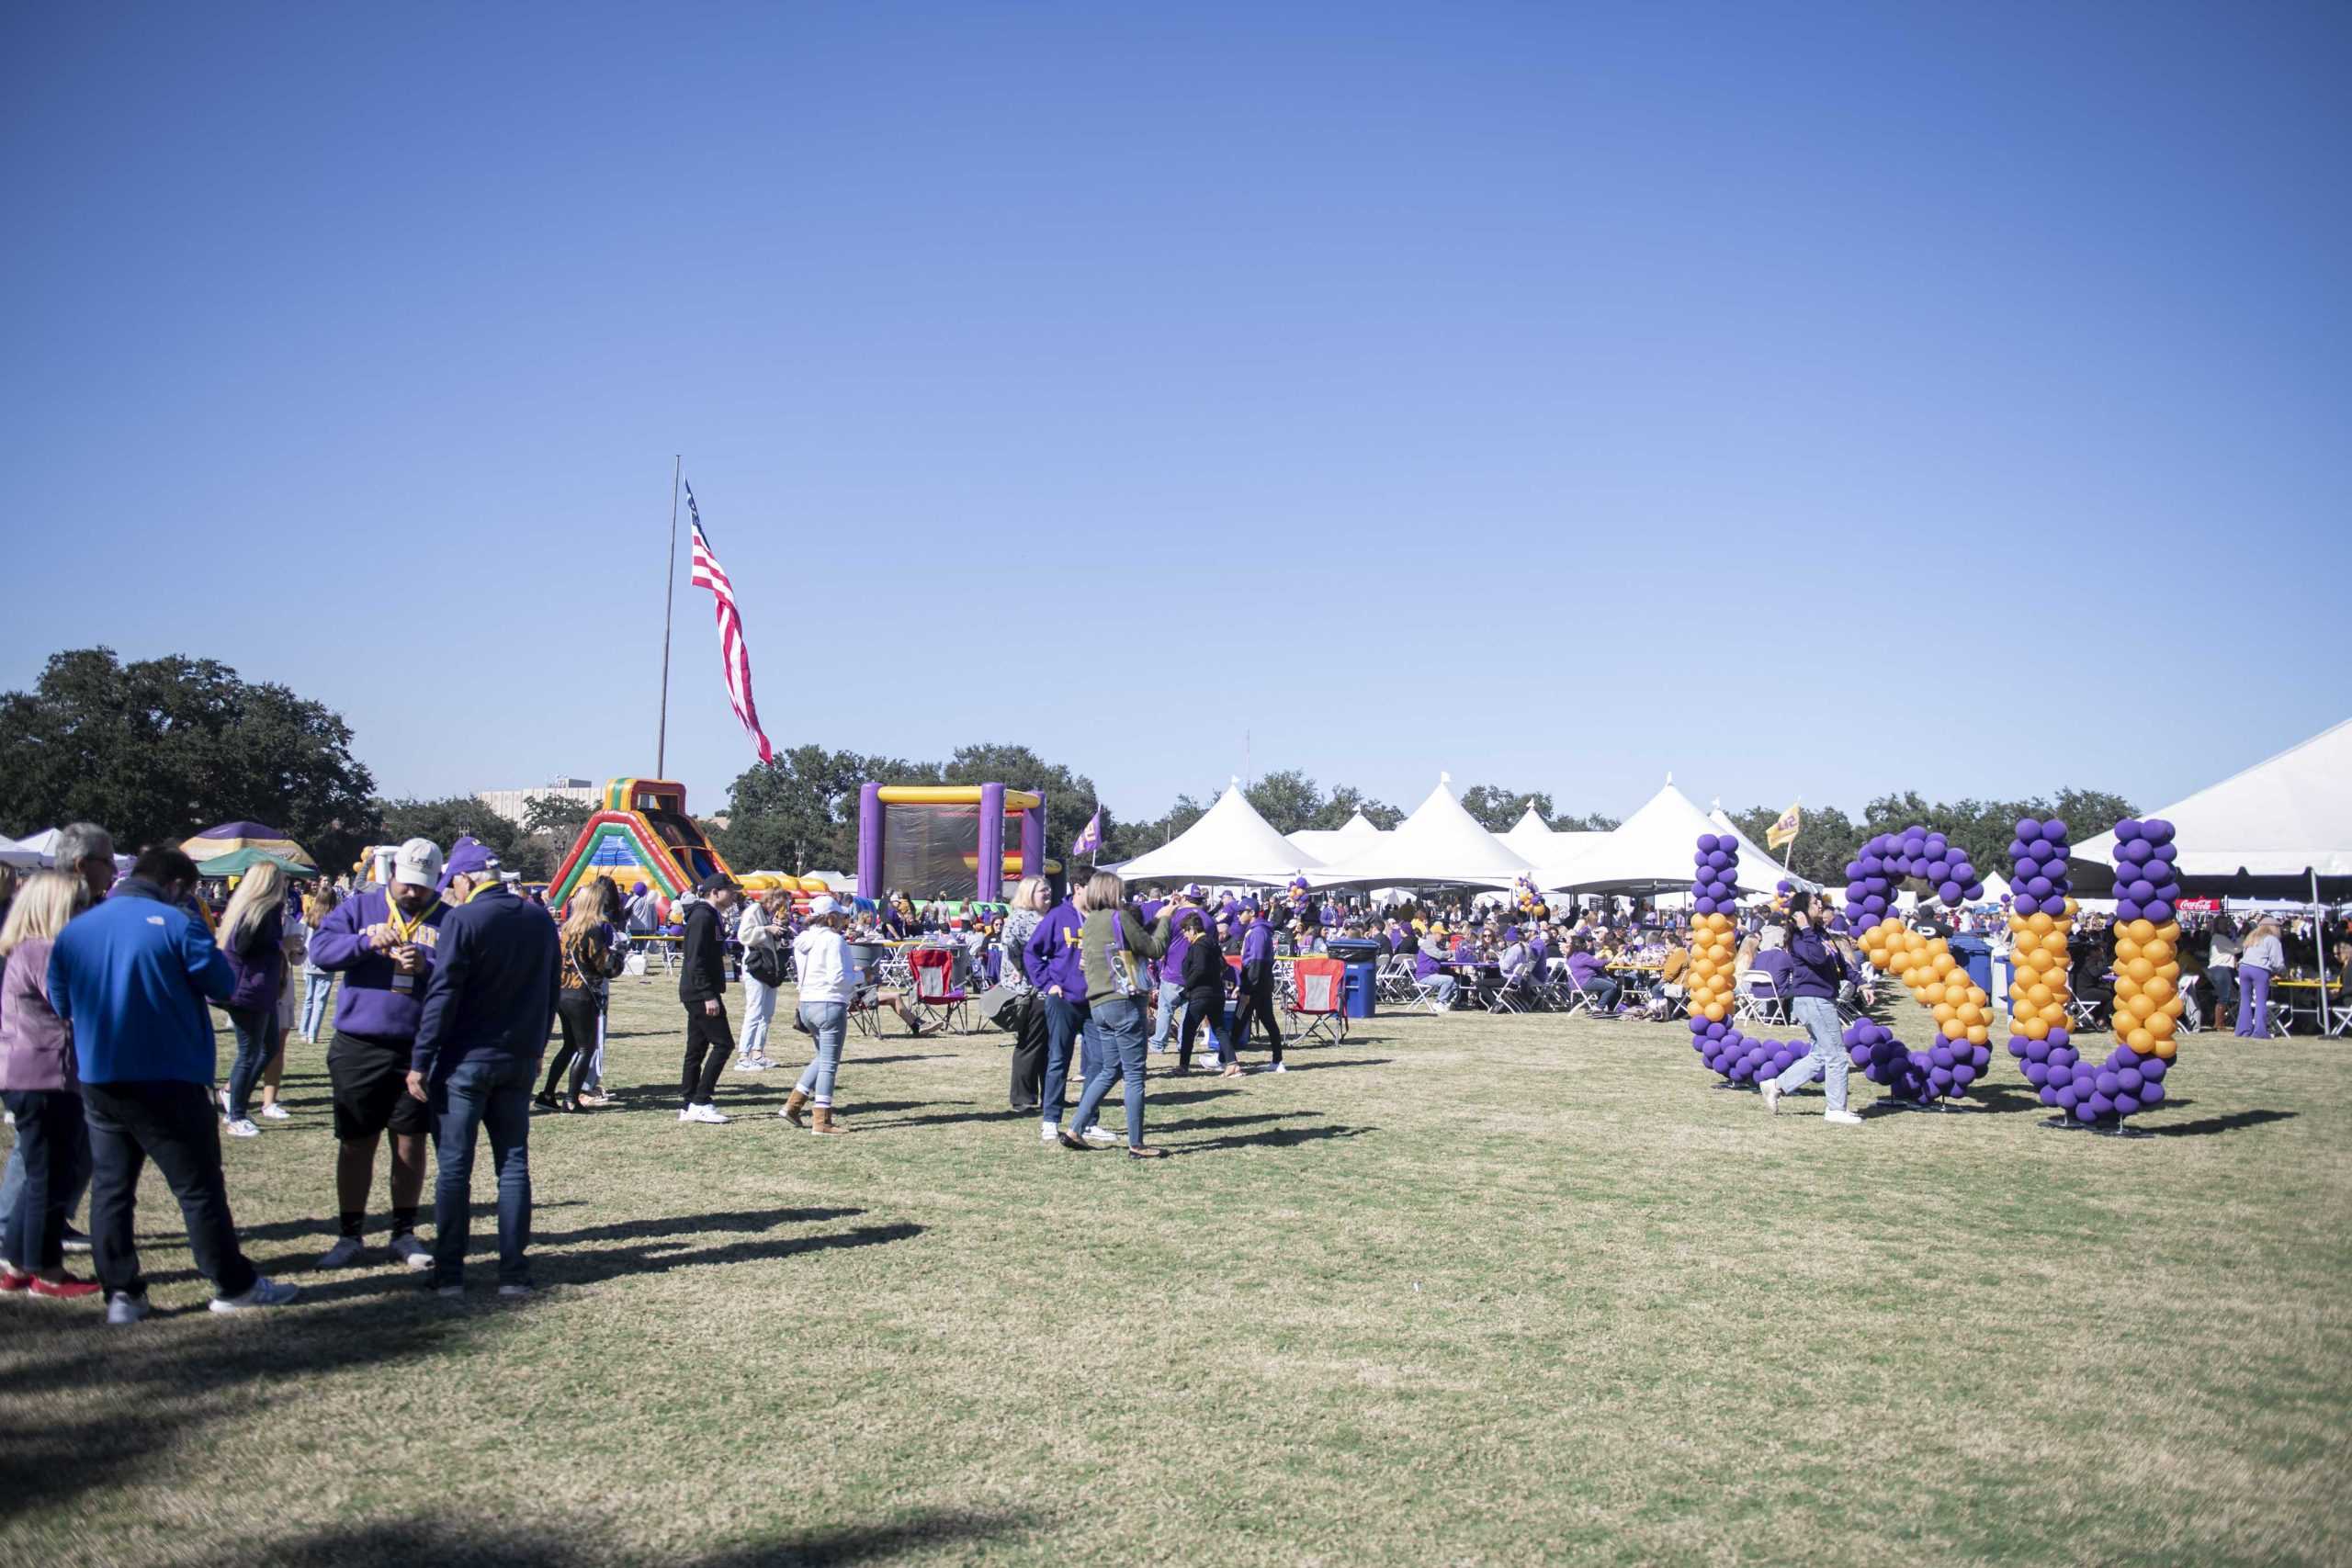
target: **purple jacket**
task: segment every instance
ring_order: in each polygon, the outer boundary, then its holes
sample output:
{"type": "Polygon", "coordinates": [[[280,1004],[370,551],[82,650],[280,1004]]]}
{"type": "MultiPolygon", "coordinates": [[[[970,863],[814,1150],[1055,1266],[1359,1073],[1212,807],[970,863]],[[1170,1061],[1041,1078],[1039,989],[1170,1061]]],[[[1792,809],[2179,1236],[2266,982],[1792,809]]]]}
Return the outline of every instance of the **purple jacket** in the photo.
{"type": "Polygon", "coordinates": [[[1587,952],[1571,952],[1566,960],[1566,965],[1577,987],[1589,987],[1596,976],[1605,974],[1606,967],[1596,954],[1587,952]]]}
{"type": "Polygon", "coordinates": [[[276,1010],[285,983],[284,919],[282,908],[268,911],[252,931],[243,952],[232,951],[223,942],[222,950],[234,977],[233,988],[225,1007],[234,1010],[276,1010]]]}
{"type": "Polygon", "coordinates": [[[79,1088],[67,1025],[50,1006],[45,986],[52,939],[34,938],[24,941],[7,958],[5,976],[0,977],[0,1090],[17,1092],[74,1090],[79,1088]]]}
{"type": "Polygon", "coordinates": [[[1789,974],[1782,990],[1787,997],[1834,999],[1843,980],[1852,973],[1845,958],[1818,930],[1808,927],[1796,932],[1788,946],[1789,974]]]}
{"type": "Polygon", "coordinates": [[[415,942],[425,953],[425,968],[408,991],[393,990],[394,971],[390,957],[372,949],[364,934],[368,928],[389,922],[392,911],[388,888],[373,886],[342,903],[327,915],[311,939],[311,961],[322,970],[344,974],[334,1021],[337,1031],[368,1038],[413,1041],[436,956],[440,927],[449,909],[438,901],[425,915],[415,942]]]}
{"type": "Polygon", "coordinates": [[[1079,942],[1084,918],[1067,901],[1047,911],[1024,945],[1025,968],[1032,984],[1042,993],[1058,985],[1065,999],[1082,1005],[1087,994],[1079,942]]]}
{"type": "Polygon", "coordinates": [[[1273,933],[1271,926],[1261,919],[1250,925],[1243,933],[1239,950],[1239,955],[1245,973],[1252,973],[1254,968],[1269,968],[1273,955],[1273,933]]]}

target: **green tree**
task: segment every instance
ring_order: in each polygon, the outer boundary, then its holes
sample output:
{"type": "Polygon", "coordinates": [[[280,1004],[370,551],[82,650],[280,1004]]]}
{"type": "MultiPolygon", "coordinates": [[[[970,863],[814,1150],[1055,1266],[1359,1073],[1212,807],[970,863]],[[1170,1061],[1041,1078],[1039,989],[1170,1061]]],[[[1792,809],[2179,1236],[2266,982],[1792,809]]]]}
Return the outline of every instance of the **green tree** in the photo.
{"type": "Polygon", "coordinates": [[[1466,811],[1490,832],[1502,833],[1513,828],[1531,804],[1548,823],[1553,814],[1553,798],[1547,792],[1515,792],[1498,786],[1478,784],[1462,794],[1459,800],[1466,811]]]}
{"type": "Polygon", "coordinates": [[[352,730],[338,714],[279,684],[247,682],[222,662],[175,655],[125,664],[104,647],[52,654],[32,691],[0,694],[0,828],[16,835],[78,819],[107,827],[125,852],[187,835],[224,820],[254,820],[279,829],[305,846],[323,867],[346,863],[373,833],[371,773],[351,755],[352,730]]]}
{"type": "MultiPolygon", "coordinates": [[[[1842,808],[1808,807],[1804,809],[1801,832],[1793,843],[1780,852],[1782,862],[1797,876],[1830,886],[1844,884],[1844,867],[1862,838],[1842,808]]],[[[1740,831],[1759,847],[1765,846],[1769,830],[1781,815],[1781,807],[1757,807],[1728,814],[1740,831]]]]}
{"type": "Polygon", "coordinates": [[[406,798],[376,802],[378,831],[372,841],[397,844],[415,836],[431,840],[447,854],[461,836],[472,836],[499,858],[501,869],[517,872],[529,880],[544,880],[552,865],[544,846],[533,840],[522,825],[510,820],[473,795],[458,795],[429,799],[406,798]]]}
{"type": "Polygon", "coordinates": [[[1316,782],[1297,769],[1272,773],[1244,788],[1244,795],[1262,818],[1279,833],[1286,834],[1317,826],[1326,813],[1326,803],[1316,782]]]}
{"type": "Polygon", "coordinates": [[[1393,829],[1407,815],[1397,807],[1365,795],[1352,785],[1340,785],[1333,789],[1313,824],[1317,829],[1334,830],[1342,828],[1359,811],[1376,827],[1385,830],[1393,829]]]}
{"type": "Polygon", "coordinates": [[[778,752],[771,762],[748,768],[729,784],[729,826],[712,836],[719,853],[740,871],[852,871],[855,863],[858,793],[867,775],[867,759],[855,753],[805,744],[778,752]]]}

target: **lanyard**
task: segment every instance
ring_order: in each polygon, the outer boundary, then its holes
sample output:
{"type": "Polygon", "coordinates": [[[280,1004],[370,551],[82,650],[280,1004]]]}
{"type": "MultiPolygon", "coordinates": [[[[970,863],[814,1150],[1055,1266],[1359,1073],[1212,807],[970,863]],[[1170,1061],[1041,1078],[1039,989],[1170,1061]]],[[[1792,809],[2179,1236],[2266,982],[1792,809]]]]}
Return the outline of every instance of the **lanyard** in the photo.
{"type": "Polygon", "coordinates": [[[387,890],[387,926],[399,944],[405,945],[410,943],[414,934],[440,904],[437,897],[428,904],[413,919],[403,920],[398,906],[391,894],[387,890]]]}

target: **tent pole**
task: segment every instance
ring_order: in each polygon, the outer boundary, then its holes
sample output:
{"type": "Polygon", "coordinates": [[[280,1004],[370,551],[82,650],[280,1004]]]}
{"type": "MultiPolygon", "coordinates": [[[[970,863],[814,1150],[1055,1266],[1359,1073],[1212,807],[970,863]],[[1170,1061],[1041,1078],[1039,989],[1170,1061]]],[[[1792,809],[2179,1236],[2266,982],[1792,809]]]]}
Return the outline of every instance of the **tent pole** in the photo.
{"type": "Polygon", "coordinates": [[[2315,866],[2310,869],[2315,952],[2319,982],[2318,1016],[2323,1038],[2326,1036],[2330,1024],[2327,979],[2326,933],[2322,911],[2315,866]]]}

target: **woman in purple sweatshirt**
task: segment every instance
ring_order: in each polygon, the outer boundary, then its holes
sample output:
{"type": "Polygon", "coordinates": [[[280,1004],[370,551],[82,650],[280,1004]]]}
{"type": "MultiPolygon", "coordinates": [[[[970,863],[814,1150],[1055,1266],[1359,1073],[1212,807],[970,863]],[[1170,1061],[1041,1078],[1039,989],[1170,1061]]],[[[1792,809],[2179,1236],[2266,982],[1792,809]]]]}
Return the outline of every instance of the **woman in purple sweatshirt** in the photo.
{"type": "MultiPolygon", "coordinates": [[[[1081,893],[1046,911],[1023,945],[1023,956],[1028,978],[1043,998],[1047,1029],[1047,1051],[1042,1088],[1040,1142],[1057,1144],[1071,1064],[1072,1045],[1083,1036],[1090,1013],[1079,942],[1083,925],[1083,901],[1081,893]]],[[[1081,1081],[1092,1076],[1093,1065],[1091,1040],[1080,1062],[1081,1081]]],[[[1091,1141],[1116,1142],[1106,1134],[1091,1141]]],[[[1082,1127],[1076,1130],[1082,1138],[1090,1130],[1082,1127]]]]}
{"type": "Polygon", "coordinates": [[[288,880],[277,863],[264,861],[253,866],[242,877],[221,917],[220,945],[234,975],[234,988],[226,1005],[239,1045],[229,1077],[224,1102],[229,1134],[243,1137],[257,1136],[258,1129],[249,1113],[252,1090],[284,1048],[279,1007],[288,962],[284,948],[284,894],[288,880]]]}
{"type": "Polygon", "coordinates": [[[13,1115],[24,1177],[9,1223],[6,1261],[0,1264],[0,1291],[68,1300],[97,1295],[99,1285],[67,1275],[62,1267],[66,1214],[77,1170],[87,1167],[87,1138],[69,1027],[50,1006],[46,980],[53,938],[88,901],[86,884],[74,873],[48,871],[32,877],[14,900],[0,931],[0,956],[6,956],[6,974],[0,974],[0,1098],[13,1115]]]}
{"type": "Polygon", "coordinates": [[[1827,1105],[1823,1120],[1832,1124],[1857,1125],[1862,1119],[1846,1108],[1849,1061],[1835,1001],[1842,984],[1849,979],[1860,985],[1865,1003],[1872,997],[1867,980],[1844,946],[1827,929],[1832,913],[1826,904],[1802,888],[1789,896],[1786,951],[1790,961],[1785,992],[1798,1022],[1806,1029],[1812,1051],[1759,1088],[1768,1111],[1776,1114],[1780,1098],[1820,1075],[1825,1077],[1827,1105]]]}

